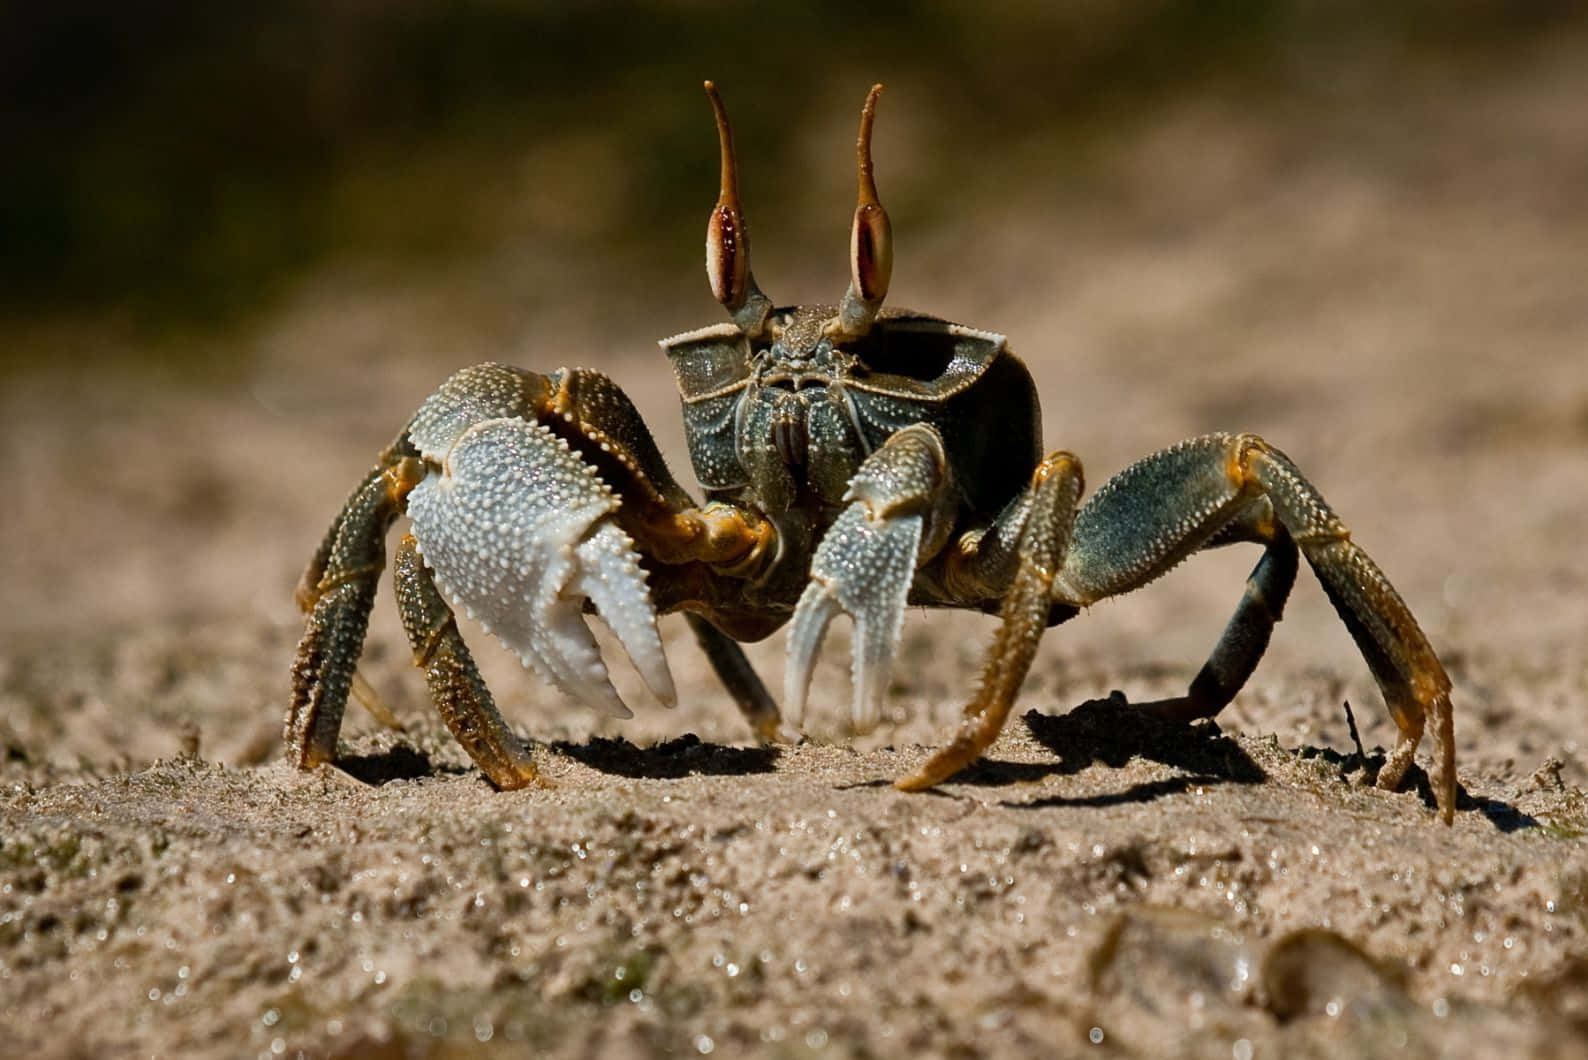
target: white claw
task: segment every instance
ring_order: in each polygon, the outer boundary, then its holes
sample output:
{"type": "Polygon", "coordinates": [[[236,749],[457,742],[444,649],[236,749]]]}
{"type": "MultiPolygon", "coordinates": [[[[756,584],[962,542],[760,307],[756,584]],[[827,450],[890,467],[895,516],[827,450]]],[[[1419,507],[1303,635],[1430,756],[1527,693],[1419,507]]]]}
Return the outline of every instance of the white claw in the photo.
{"type": "Polygon", "coordinates": [[[583,614],[584,600],[592,600],[657,697],[671,703],[674,693],[643,574],[629,538],[609,518],[620,502],[566,443],[540,425],[506,417],[479,422],[462,431],[444,455],[444,471],[428,475],[410,494],[407,508],[425,560],[443,594],[482,624],[546,679],[593,708],[620,718],[632,715],[615,690],[583,614]]]}
{"type": "Polygon", "coordinates": [[[812,561],[811,580],[797,605],[789,638],[783,713],[791,725],[800,725],[818,650],[832,619],[841,611],[854,617],[852,726],[856,732],[868,732],[878,724],[922,535],[923,521],[919,514],[872,520],[863,503],[855,503],[842,513],[824,537],[812,561]]]}
{"type": "Polygon", "coordinates": [[[670,707],[676,705],[676,692],[658,632],[654,612],[632,540],[615,525],[607,523],[600,526],[577,550],[580,561],[580,573],[571,589],[576,595],[587,597],[593,602],[600,616],[621,643],[649,688],[659,701],[670,707]]]}
{"type": "Polygon", "coordinates": [[[904,602],[901,598],[897,607],[889,613],[879,615],[862,611],[855,619],[852,671],[853,694],[852,709],[852,728],[857,733],[871,732],[880,721],[882,702],[891,674],[891,662],[902,626],[904,602]]]}
{"type": "Polygon", "coordinates": [[[810,683],[821,644],[831,622],[842,610],[828,585],[814,579],[807,585],[796,608],[789,636],[782,716],[789,729],[798,731],[802,724],[810,683]]]}

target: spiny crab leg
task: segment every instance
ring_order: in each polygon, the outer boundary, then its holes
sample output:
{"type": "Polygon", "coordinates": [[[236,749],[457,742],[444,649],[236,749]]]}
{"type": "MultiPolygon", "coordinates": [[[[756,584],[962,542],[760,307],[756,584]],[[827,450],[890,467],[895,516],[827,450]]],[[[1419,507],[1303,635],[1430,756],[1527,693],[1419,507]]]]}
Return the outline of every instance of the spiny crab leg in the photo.
{"type": "Polygon", "coordinates": [[[500,714],[458,630],[455,615],[440,594],[419,553],[416,539],[407,533],[398,547],[393,577],[400,617],[414,654],[414,663],[424,670],[434,706],[459,743],[499,790],[514,790],[533,784],[549,787],[552,783],[540,776],[528,748],[515,735],[500,714]]]}
{"type": "MultiPolygon", "coordinates": [[[[896,780],[895,787],[908,791],[924,790],[946,780],[978,759],[998,737],[1034,658],[1040,638],[1051,620],[1054,600],[1053,583],[1070,543],[1077,502],[1084,484],[1080,462],[1069,452],[1057,451],[1045,458],[1033,473],[1029,505],[1021,505],[1011,513],[1019,522],[1012,581],[1004,591],[999,627],[986,656],[981,680],[950,740],[914,773],[896,780]]],[[[982,561],[991,569],[1002,566],[1001,558],[989,554],[985,561],[974,555],[966,558],[964,566],[973,569],[982,561]]]]}
{"type": "Polygon", "coordinates": [[[530,667],[582,702],[616,717],[632,716],[613,687],[581,610],[587,598],[610,627],[656,697],[667,705],[675,701],[674,684],[663,652],[647,585],[631,540],[612,518],[620,501],[590,466],[545,426],[511,417],[472,423],[451,437],[429,435],[427,423],[456,424],[456,418],[443,415],[428,421],[422,409],[412,436],[428,458],[441,461],[412,491],[407,507],[418,546],[443,595],[503,641],[530,667]]]}

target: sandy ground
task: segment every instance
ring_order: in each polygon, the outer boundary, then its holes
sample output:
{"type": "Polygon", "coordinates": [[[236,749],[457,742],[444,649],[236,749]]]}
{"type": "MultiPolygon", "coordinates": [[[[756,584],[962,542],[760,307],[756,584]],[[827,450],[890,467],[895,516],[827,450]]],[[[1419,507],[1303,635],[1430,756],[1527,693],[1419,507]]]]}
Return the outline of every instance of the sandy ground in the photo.
{"type": "MultiPolygon", "coordinates": [[[[757,748],[677,619],[663,621],[682,705],[656,709],[625,668],[616,677],[638,716],[622,724],[590,718],[472,636],[506,713],[541,749],[554,790],[493,793],[428,710],[384,596],[362,670],[408,726],[395,734],[350,711],[342,769],[299,774],[278,761],[297,573],[344,494],[423,393],[454,367],[486,358],[599,367],[625,382],[675,463],[684,467],[672,384],[650,340],[713,318],[690,239],[657,316],[591,313],[600,256],[547,268],[517,247],[443,275],[345,267],[317,275],[257,325],[132,372],[115,356],[148,340],[111,328],[32,327],[7,341],[37,354],[0,395],[0,444],[11,470],[0,569],[0,1017],[14,1055],[467,1056],[515,1042],[558,1057],[761,1052],[768,1055],[1581,1055],[1588,1047],[1588,774],[1583,744],[1588,690],[1588,459],[1588,46],[1564,39],[1503,70],[1436,69],[1393,87],[1349,85],[1306,124],[1192,97],[1100,149],[1085,178],[1047,187],[1040,156],[1014,157],[994,188],[966,188],[966,215],[919,232],[901,215],[894,300],[1008,332],[1042,386],[1048,441],[1078,451],[1094,484],[1143,453],[1204,429],[1261,431],[1306,468],[1411,603],[1453,673],[1463,800],[1453,829],[1437,825],[1421,769],[1401,794],[1363,786],[1393,732],[1365,669],[1312,579],[1304,573],[1267,660],[1219,722],[1180,729],[1142,720],[1124,704],[1182,690],[1238,596],[1251,553],[1202,556],[1145,593],[1103,605],[1049,636],[1006,734],[986,762],[932,795],[904,796],[884,783],[920,762],[967,695],[991,621],[978,616],[911,614],[881,730],[846,739],[847,643],[841,629],[823,656],[806,744],[757,748]],[[1365,770],[1346,729],[1348,701],[1370,754],[1365,770]]],[[[821,262],[769,247],[758,273],[780,298],[831,297],[842,283],[840,234],[821,262]]],[[[781,687],[781,635],[751,649],[772,688],[781,687]]],[[[923,154],[939,131],[900,101],[900,125],[923,154]]]]}

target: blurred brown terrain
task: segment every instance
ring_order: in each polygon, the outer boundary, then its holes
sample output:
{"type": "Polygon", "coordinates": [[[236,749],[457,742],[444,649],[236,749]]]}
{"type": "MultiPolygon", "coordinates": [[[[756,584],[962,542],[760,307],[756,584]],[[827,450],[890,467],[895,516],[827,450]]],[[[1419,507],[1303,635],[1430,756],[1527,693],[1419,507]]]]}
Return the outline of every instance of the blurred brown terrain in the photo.
{"type": "MultiPolygon", "coordinates": [[[[741,7],[337,2],[243,8],[75,3],[5,14],[0,53],[0,447],[13,474],[0,532],[0,1026],[40,1053],[464,1055],[514,1037],[556,1056],[760,1050],[776,1055],[1127,1053],[1200,1056],[1489,1051],[1547,1057],[1588,1039],[1588,755],[1588,19],[1571,3],[1090,3],[998,7],[807,5],[772,18],[741,7]],[[344,736],[354,772],[298,776],[277,761],[298,573],[348,490],[423,397],[454,368],[483,360],[602,369],[628,389],[682,480],[689,481],[672,380],[655,339],[721,318],[705,284],[700,249],[718,163],[701,78],[716,79],[734,121],[758,280],[779,303],[835,299],[844,289],[855,115],[870,83],[884,81],[875,156],[898,250],[890,301],[1009,334],[1041,388],[1047,444],[1079,453],[1093,487],[1142,454],[1208,429],[1261,432],[1310,474],[1417,613],[1454,677],[1464,807],[1452,831],[1435,827],[1423,793],[1363,790],[1341,704],[1348,701],[1370,751],[1394,733],[1364,664],[1305,572],[1262,667],[1215,726],[1163,733],[1102,700],[1116,687],[1138,700],[1184,688],[1237,598],[1253,554],[1216,552],[1049,635],[995,760],[940,796],[906,797],[873,783],[911,768],[968,695],[991,623],[981,616],[911,613],[882,730],[847,740],[848,645],[836,634],[818,673],[809,743],[779,753],[758,749],[677,619],[663,620],[682,705],[662,712],[615,666],[633,721],[593,719],[470,634],[506,715],[548,752],[557,791],[493,794],[435,721],[383,593],[363,670],[410,728],[392,735],[352,710],[344,736]]],[[[781,687],[782,637],[750,650],[771,687],[781,687]]]]}

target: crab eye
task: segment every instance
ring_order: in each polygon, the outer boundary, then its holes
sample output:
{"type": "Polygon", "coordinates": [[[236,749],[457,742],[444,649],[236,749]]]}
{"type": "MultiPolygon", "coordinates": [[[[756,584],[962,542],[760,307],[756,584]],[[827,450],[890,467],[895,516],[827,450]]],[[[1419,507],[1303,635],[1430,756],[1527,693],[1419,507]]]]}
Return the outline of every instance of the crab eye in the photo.
{"type": "Polygon", "coordinates": [[[840,310],[839,327],[845,334],[856,337],[864,335],[871,327],[888,292],[893,260],[891,226],[888,215],[878,197],[871,154],[871,143],[876,104],[883,85],[877,84],[872,87],[862,111],[857,142],[857,205],[853,217],[850,248],[851,281],[840,310]]]}
{"type": "Polygon", "coordinates": [[[719,197],[708,220],[706,254],[708,278],[714,297],[727,308],[741,330],[753,339],[761,335],[771,303],[759,289],[750,271],[748,236],[739,204],[736,163],[731,129],[722,103],[712,81],[705,81],[704,86],[713,108],[719,137],[721,168],[719,197]]]}
{"type": "Polygon", "coordinates": [[[731,206],[719,204],[713,210],[709,219],[706,249],[708,277],[714,297],[725,306],[730,308],[743,303],[748,277],[748,249],[739,212],[731,206]]]}
{"type": "Polygon", "coordinates": [[[852,281],[854,288],[863,301],[879,303],[885,298],[891,277],[892,261],[891,226],[887,213],[878,202],[857,206],[852,227],[851,246],[852,281]]]}
{"type": "Polygon", "coordinates": [[[878,198],[870,146],[876,103],[883,86],[873,85],[863,109],[857,147],[858,203],[854,214],[851,237],[851,277],[854,290],[865,303],[879,305],[885,299],[890,282],[893,259],[891,225],[888,215],[878,198]]]}

